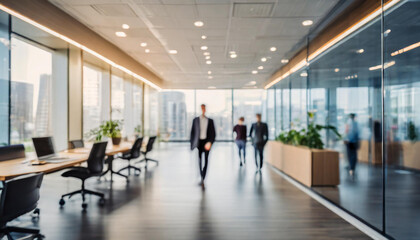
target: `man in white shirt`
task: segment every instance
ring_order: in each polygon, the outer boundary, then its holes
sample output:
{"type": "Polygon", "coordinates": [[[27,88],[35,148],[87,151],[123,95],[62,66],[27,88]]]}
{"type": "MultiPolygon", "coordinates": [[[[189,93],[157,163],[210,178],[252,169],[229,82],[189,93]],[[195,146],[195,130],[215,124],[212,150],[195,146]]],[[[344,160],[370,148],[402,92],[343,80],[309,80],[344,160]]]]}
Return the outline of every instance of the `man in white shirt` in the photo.
{"type": "Polygon", "coordinates": [[[201,179],[201,184],[204,188],[204,180],[206,176],[208,161],[209,153],[212,146],[215,140],[216,134],[213,120],[209,118],[205,115],[206,111],[206,107],[203,103],[201,106],[202,114],[194,119],[191,131],[190,144],[191,142],[191,150],[198,148],[199,158],[199,163],[201,179]],[[203,165],[202,156],[204,152],[204,163],[203,165]]]}

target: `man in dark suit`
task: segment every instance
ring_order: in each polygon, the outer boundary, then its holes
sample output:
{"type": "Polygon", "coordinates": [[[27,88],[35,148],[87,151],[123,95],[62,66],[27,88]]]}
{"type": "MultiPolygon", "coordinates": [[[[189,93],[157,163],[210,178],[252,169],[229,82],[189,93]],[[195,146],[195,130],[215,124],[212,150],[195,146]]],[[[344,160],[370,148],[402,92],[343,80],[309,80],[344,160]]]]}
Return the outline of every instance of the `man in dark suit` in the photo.
{"type": "Polygon", "coordinates": [[[257,122],[252,124],[249,136],[251,137],[253,146],[254,146],[255,152],[255,160],[257,168],[257,172],[261,172],[261,170],[263,163],[263,155],[264,147],[268,140],[268,127],[266,123],[261,122],[261,114],[256,114],[257,122]],[[260,159],[259,164],[258,162],[258,155],[260,159]]]}
{"type": "Polygon", "coordinates": [[[212,146],[216,138],[216,134],[213,120],[205,116],[206,111],[206,107],[203,103],[201,106],[202,114],[194,119],[191,131],[190,144],[191,142],[191,150],[198,148],[199,158],[199,164],[201,179],[201,184],[204,188],[204,178],[205,180],[207,170],[209,153],[212,146]],[[204,164],[203,166],[202,156],[204,152],[204,164]]]}

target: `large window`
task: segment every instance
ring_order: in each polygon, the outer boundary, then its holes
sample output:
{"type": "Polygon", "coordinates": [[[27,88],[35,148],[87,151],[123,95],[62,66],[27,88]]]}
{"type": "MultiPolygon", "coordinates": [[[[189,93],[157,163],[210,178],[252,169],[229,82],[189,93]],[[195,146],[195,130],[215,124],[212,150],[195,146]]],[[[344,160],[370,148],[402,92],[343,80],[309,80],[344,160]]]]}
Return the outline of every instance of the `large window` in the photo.
{"type": "Polygon", "coordinates": [[[232,90],[196,90],[196,110],[197,114],[201,114],[200,104],[206,104],[207,115],[214,120],[216,130],[217,140],[231,140],[232,138],[232,90]]]}
{"type": "Polygon", "coordinates": [[[135,134],[139,134],[142,133],[143,128],[143,124],[142,119],[143,115],[142,110],[143,112],[143,84],[137,80],[133,80],[132,101],[132,108],[128,110],[132,111],[132,118],[134,130],[136,130],[135,134]]]}
{"type": "Polygon", "coordinates": [[[190,136],[189,132],[191,128],[193,118],[195,117],[195,90],[168,90],[160,92],[159,97],[159,116],[160,114],[159,123],[159,129],[160,135],[163,140],[188,140],[190,136]]]}
{"type": "Polygon", "coordinates": [[[11,137],[10,135],[11,144],[23,143],[27,146],[27,150],[32,150],[32,137],[47,136],[52,135],[52,124],[51,120],[52,116],[51,110],[52,92],[52,52],[48,50],[17,38],[12,37],[11,62],[12,67],[11,72],[11,137]]]}
{"type": "Polygon", "coordinates": [[[7,41],[9,40],[9,15],[3,12],[0,12],[0,38],[6,40],[0,44],[0,57],[3,61],[0,61],[0,146],[9,144],[9,87],[10,83],[9,78],[9,46],[7,41]]]}
{"type": "Polygon", "coordinates": [[[103,121],[109,120],[110,109],[109,106],[109,93],[110,89],[109,82],[109,75],[108,71],[85,63],[83,70],[83,132],[85,136],[91,129],[97,128],[101,123],[103,121]]]}
{"type": "Polygon", "coordinates": [[[125,125],[124,121],[125,99],[125,94],[124,81],[123,77],[118,75],[112,74],[111,79],[111,118],[112,120],[116,120],[123,121],[122,134],[123,137],[125,137],[125,125]]]}
{"type": "Polygon", "coordinates": [[[147,85],[145,86],[144,107],[144,131],[145,135],[152,136],[154,136],[158,134],[159,112],[158,104],[159,100],[158,98],[160,93],[156,90],[147,85]]]}
{"type": "Polygon", "coordinates": [[[240,117],[245,117],[245,123],[249,131],[252,123],[256,121],[255,115],[258,113],[262,113],[262,101],[261,101],[263,94],[263,90],[234,90],[234,94],[233,109],[234,114],[233,118],[235,125],[240,117]]]}

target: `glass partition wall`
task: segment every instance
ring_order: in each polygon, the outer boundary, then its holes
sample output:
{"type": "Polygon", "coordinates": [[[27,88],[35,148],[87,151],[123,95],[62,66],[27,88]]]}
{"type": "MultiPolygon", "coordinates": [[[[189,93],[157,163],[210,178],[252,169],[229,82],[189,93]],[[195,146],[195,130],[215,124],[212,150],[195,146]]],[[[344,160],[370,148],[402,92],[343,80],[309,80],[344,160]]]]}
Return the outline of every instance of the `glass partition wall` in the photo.
{"type": "Polygon", "coordinates": [[[387,11],[384,16],[384,106],[385,110],[384,119],[384,133],[383,138],[385,156],[383,160],[386,164],[385,203],[385,227],[388,234],[398,239],[420,239],[420,232],[418,227],[420,223],[420,208],[418,204],[420,199],[420,75],[420,1],[402,1],[399,5],[387,11]]]}
{"type": "Polygon", "coordinates": [[[276,119],[276,135],[288,129],[299,129],[306,126],[308,120],[306,115],[308,111],[315,113],[314,121],[318,124],[335,126],[344,138],[339,140],[332,132],[322,131],[321,135],[326,147],[339,152],[340,184],[336,187],[313,187],[312,190],[373,227],[385,235],[398,239],[420,239],[420,232],[417,227],[420,223],[420,208],[417,203],[420,199],[420,81],[419,75],[420,53],[420,1],[399,1],[397,4],[316,58],[310,61],[308,66],[283,79],[270,89],[275,89],[275,102],[276,114],[281,120],[276,119]],[[355,123],[359,141],[357,152],[357,162],[354,176],[349,175],[348,149],[344,141],[348,139],[350,126],[355,123]],[[350,115],[356,116],[352,122],[350,115]]]}

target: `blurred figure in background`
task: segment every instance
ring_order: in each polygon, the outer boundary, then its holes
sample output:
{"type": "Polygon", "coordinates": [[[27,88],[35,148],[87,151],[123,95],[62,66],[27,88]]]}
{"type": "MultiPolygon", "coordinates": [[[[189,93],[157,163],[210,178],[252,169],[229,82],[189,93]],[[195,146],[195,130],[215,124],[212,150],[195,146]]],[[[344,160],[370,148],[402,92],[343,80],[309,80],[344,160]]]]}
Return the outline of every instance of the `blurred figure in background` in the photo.
{"type": "Polygon", "coordinates": [[[255,152],[255,160],[257,168],[257,173],[260,172],[263,164],[263,155],[264,147],[267,142],[269,137],[268,134],[268,127],[266,123],[261,122],[261,114],[256,114],[256,116],[257,122],[252,124],[250,131],[250,137],[251,137],[255,152]],[[258,163],[258,156],[260,161],[258,163]]]}
{"type": "Polygon", "coordinates": [[[352,113],[350,114],[349,115],[349,119],[347,125],[346,123],[346,128],[345,132],[346,134],[346,138],[345,142],[347,150],[347,155],[349,163],[349,174],[352,178],[354,176],[356,164],[357,164],[357,152],[359,144],[359,133],[358,124],[356,120],[356,114],[352,113]]]}
{"type": "Polygon", "coordinates": [[[240,166],[241,166],[246,163],[246,147],[247,129],[246,125],[243,125],[244,121],[244,117],[240,117],[238,121],[238,124],[234,126],[233,131],[235,134],[236,132],[236,137],[235,142],[238,147],[239,156],[240,162],[240,166]],[[243,159],[242,161],[242,157],[243,155],[243,159]],[[240,153],[242,152],[243,154],[240,153]]]}

